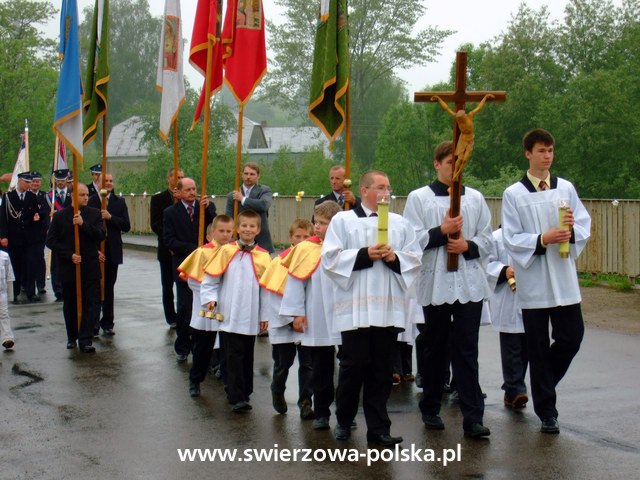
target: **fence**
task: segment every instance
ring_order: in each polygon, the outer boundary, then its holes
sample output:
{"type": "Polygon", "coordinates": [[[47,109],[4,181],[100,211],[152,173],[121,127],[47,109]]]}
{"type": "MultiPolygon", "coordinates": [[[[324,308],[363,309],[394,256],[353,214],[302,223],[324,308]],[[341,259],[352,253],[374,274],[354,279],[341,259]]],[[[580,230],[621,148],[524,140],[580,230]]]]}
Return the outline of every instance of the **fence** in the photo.
{"type": "MultiPolygon", "coordinates": [[[[577,265],[580,272],[619,274],[634,278],[640,276],[640,200],[622,200],[615,202],[608,200],[583,200],[585,206],[591,215],[592,221],[591,237],[583,254],[579,257],[577,265]]],[[[300,217],[311,219],[315,198],[305,196],[297,203],[294,196],[279,196],[274,198],[270,209],[269,224],[273,240],[277,244],[288,244],[288,226],[294,218],[300,217]]],[[[149,195],[126,195],[125,199],[128,205],[133,233],[144,234],[152,233],[149,221],[149,195]]],[[[501,198],[488,198],[487,202],[491,212],[494,229],[500,224],[501,206],[501,198]]],[[[407,197],[398,197],[393,200],[391,210],[397,213],[402,213],[407,197]]],[[[213,199],[218,212],[224,212],[226,201],[225,196],[217,196],[213,199]]]]}

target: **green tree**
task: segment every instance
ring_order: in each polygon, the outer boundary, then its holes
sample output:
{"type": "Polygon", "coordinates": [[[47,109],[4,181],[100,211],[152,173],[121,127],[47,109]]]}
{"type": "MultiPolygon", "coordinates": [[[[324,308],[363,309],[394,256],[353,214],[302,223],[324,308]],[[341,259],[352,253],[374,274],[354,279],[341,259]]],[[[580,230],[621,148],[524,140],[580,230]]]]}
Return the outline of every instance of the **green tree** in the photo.
{"type": "MultiPolygon", "coordinates": [[[[349,24],[351,61],[351,110],[354,123],[352,138],[354,154],[366,163],[370,163],[373,140],[370,125],[376,128],[387,108],[377,108],[373,117],[369,115],[375,106],[384,107],[384,103],[374,98],[373,92],[398,81],[394,77],[395,71],[417,65],[424,65],[433,60],[443,41],[452,32],[429,28],[414,32],[416,21],[427,11],[419,0],[352,0],[350,4],[349,24]]],[[[309,83],[313,56],[313,46],[318,13],[318,3],[301,0],[277,0],[277,4],[287,10],[286,20],[280,25],[269,23],[270,46],[274,53],[269,72],[265,79],[265,94],[270,100],[286,107],[303,122],[308,122],[309,83]]],[[[392,99],[398,94],[392,89],[392,99]]]]}
{"type": "Polygon", "coordinates": [[[12,171],[20,145],[20,134],[24,131],[25,119],[29,120],[29,133],[30,167],[46,174],[51,169],[54,147],[54,136],[51,128],[53,120],[59,63],[57,59],[57,42],[44,38],[38,27],[50,21],[57,12],[50,2],[19,0],[9,0],[0,3],[0,113],[0,147],[3,172],[12,171]]]}

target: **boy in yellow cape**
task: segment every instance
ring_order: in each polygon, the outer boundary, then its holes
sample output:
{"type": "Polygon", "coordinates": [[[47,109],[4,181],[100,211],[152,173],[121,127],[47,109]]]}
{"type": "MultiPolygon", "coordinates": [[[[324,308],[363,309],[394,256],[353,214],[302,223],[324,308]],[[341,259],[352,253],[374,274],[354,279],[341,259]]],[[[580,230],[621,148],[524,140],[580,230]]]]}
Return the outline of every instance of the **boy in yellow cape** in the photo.
{"type": "Polygon", "coordinates": [[[269,253],[255,243],[255,237],[260,231],[260,215],[250,210],[245,210],[238,215],[237,228],[239,239],[220,248],[204,269],[206,275],[201,284],[200,296],[203,308],[209,312],[216,312],[222,315],[220,324],[221,344],[226,365],[226,380],[227,398],[234,412],[242,412],[252,409],[249,398],[253,390],[253,371],[255,338],[261,327],[266,328],[266,322],[260,322],[261,290],[259,280],[271,261],[269,253]]]}
{"type": "Polygon", "coordinates": [[[302,333],[301,344],[311,350],[312,372],[312,385],[314,402],[314,430],[329,430],[330,407],[334,399],[334,383],[335,345],[340,344],[340,336],[332,330],[333,285],[320,267],[322,243],[331,219],[342,208],[335,202],[327,200],[314,208],[314,236],[295,246],[282,262],[288,269],[288,278],[284,293],[280,310],[280,316],[293,317],[293,330],[302,333]]]}
{"type": "Polygon", "coordinates": [[[206,316],[200,298],[200,285],[205,276],[204,267],[213,257],[220,247],[230,242],[233,231],[233,220],[225,215],[217,215],[212,223],[208,225],[206,232],[207,243],[193,251],[178,267],[180,277],[187,281],[189,286],[193,293],[192,314],[190,324],[192,329],[193,347],[193,363],[189,373],[189,393],[192,398],[200,395],[200,383],[205,379],[211,359],[213,349],[220,323],[212,315],[206,316]]]}
{"type": "Polygon", "coordinates": [[[268,334],[272,349],[272,357],[274,362],[271,388],[273,408],[280,414],[286,413],[288,409],[284,394],[289,371],[297,355],[299,364],[298,375],[299,394],[297,403],[300,409],[300,415],[302,419],[313,419],[311,377],[312,372],[310,350],[300,344],[302,334],[292,329],[293,318],[288,316],[280,316],[279,313],[288,275],[288,269],[281,263],[294,246],[310,237],[313,233],[313,226],[308,220],[299,218],[293,221],[289,228],[289,236],[292,246],[275,257],[260,279],[260,284],[264,291],[264,301],[261,311],[261,319],[268,322],[268,334]]]}

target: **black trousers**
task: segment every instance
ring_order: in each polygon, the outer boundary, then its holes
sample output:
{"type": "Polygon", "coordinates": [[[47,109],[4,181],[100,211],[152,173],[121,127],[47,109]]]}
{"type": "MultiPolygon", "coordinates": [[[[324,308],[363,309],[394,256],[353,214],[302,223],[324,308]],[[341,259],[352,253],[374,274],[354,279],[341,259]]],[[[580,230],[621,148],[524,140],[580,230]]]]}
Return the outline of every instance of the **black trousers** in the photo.
{"type": "Polygon", "coordinates": [[[526,394],[527,390],[525,378],[528,362],[528,358],[526,342],[526,337],[524,333],[510,333],[500,332],[500,344],[503,381],[502,389],[505,391],[505,395],[511,399],[520,394],[526,394]]]}
{"type": "Polygon", "coordinates": [[[51,273],[51,284],[53,292],[56,298],[62,296],[62,282],[60,278],[59,269],[59,260],[57,254],[51,254],[50,275],[51,273]]]}
{"type": "Polygon", "coordinates": [[[249,398],[253,391],[253,374],[255,335],[245,335],[228,332],[220,332],[224,346],[224,353],[226,361],[226,377],[227,397],[230,404],[235,404],[242,401],[249,401],[249,398]]]}
{"type": "Polygon", "coordinates": [[[310,401],[313,394],[311,382],[312,376],[312,364],[310,347],[303,346],[299,344],[292,343],[272,344],[272,358],[274,363],[271,390],[275,393],[280,394],[284,394],[290,369],[293,364],[297,353],[299,366],[298,371],[298,381],[299,389],[298,406],[305,399],[310,401]]]}
{"type": "Polygon", "coordinates": [[[117,278],[118,270],[119,265],[111,262],[108,256],[104,265],[105,272],[104,285],[104,299],[102,303],[102,317],[100,320],[100,326],[104,329],[114,329],[114,291],[117,278]]]}
{"type": "Polygon", "coordinates": [[[318,346],[316,347],[305,347],[311,350],[312,380],[312,384],[314,403],[314,414],[316,418],[324,417],[328,418],[331,416],[330,407],[335,398],[334,374],[335,366],[335,346],[318,346]]]}
{"type": "Polygon", "coordinates": [[[32,290],[35,295],[36,287],[39,292],[45,289],[46,265],[44,254],[44,249],[45,245],[43,241],[28,246],[28,270],[30,273],[28,281],[32,281],[35,285],[32,290]]]}
{"type": "Polygon", "coordinates": [[[8,251],[14,273],[14,301],[23,290],[29,299],[35,295],[35,289],[34,276],[30,272],[28,260],[29,252],[29,247],[26,245],[13,245],[9,244],[8,251]]]}
{"type": "Polygon", "coordinates": [[[484,401],[478,379],[478,336],[483,302],[456,303],[450,304],[423,306],[425,319],[423,371],[423,388],[424,394],[419,406],[423,415],[439,415],[445,382],[443,376],[450,355],[453,373],[460,400],[460,408],[463,415],[463,428],[468,428],[474,423],[483,423],[484,401]],[[451,337],[451,347],[448,346],[451,337]]]}
{"type": "Polygon", "coordinates": [[[579,350],[584,333],[584,324],[580,304],[539,309],[523,309],[523,317],[529,357],[531,385],[535,413],[542,419],[558,416],[556,405],[556,386],[566,373],[574,357],[579,350]],[[553,343],[549,341],[549,322],[552,328],[551,335],[553,343]]]}
{"type": "Polygon", "coordinates": [[[175,353],[181,355],[188,355],[192,349],[192,343],[190,322],[192,311],[192,305],[193,293],[186,281],[179,280],[175,282],[177,295],[176,330],[176,339],[174,345],[175,353]]]}
{"type": "Polygon", "coordinates": [[[172,261],[171,256],[167,259],[159,259],[162,294],[162,303],[166,322],[168,325],[176,323],[176,309],[174,301],[174,281],[172,261]]]}
{"type": "Polygon", "coordinates": [[[394,363],[393,373],[403,376],[408,374],[412,374],[412,364],[413,346],[406,342],[400,341],[396,341],[396,353],[394,363]]]}
{"type": "Polygon", "coordinates": [[[387,412],[387,403],[392,385],[392,371],[394,347],[398,332],[395,328],[371,327],[342,332],[342,347],[339,354],[339,374],[336,395],[336,415],[339,426],[349,427],[353,421],[357,412],[360,394],[362,389],[363,408],[367,425],[368,433],[372,435],[389,434],[391,422],[387,412]]]}
{"type": "Polygon", "coordinates": [[[94,327],[98,322],[100,310],[100,279],[88,280],[83,279],[82,284],[82,320],[80,328],[78,330],[77,317],[77,304],[76,281],[62,282],[63,308],[63,312],[67,334],[68,341],[73,341],[78,340],[79,346],[91,345],[93,336],[94,327]]]}
{"type": "Polygon", "coordinates": [[[217,334],[217,331],[205,331],[192,328],[193,348],[193,359],[192,366],[189,373],[189,380],[193,383],[200,383],[205,380],[209,367],[217,334]]]}

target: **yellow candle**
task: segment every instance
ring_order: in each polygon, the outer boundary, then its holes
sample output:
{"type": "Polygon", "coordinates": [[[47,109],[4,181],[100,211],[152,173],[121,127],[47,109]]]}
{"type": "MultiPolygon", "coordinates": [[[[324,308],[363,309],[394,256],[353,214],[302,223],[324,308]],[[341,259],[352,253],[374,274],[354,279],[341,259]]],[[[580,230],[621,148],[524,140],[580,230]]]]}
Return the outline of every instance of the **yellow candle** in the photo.
{"type": "Polygon", "coordinates": [[[386,197],[379,200],[377,204],[378,206],[378,244],[388,244],[388,226],[389,206],[389,202],[386,197]]]}
{"type": "MultiPolygon", "coordinates": [[[[569,230],[570,226],[563,223],[568,207],[566,201],[562,201],[558,211],[559,213],[559,228],[565,230],[569,230]]],[[[560,258],[569,258],[570,248],[569,241],[559,243],[558,248],[560,258]]]]}

